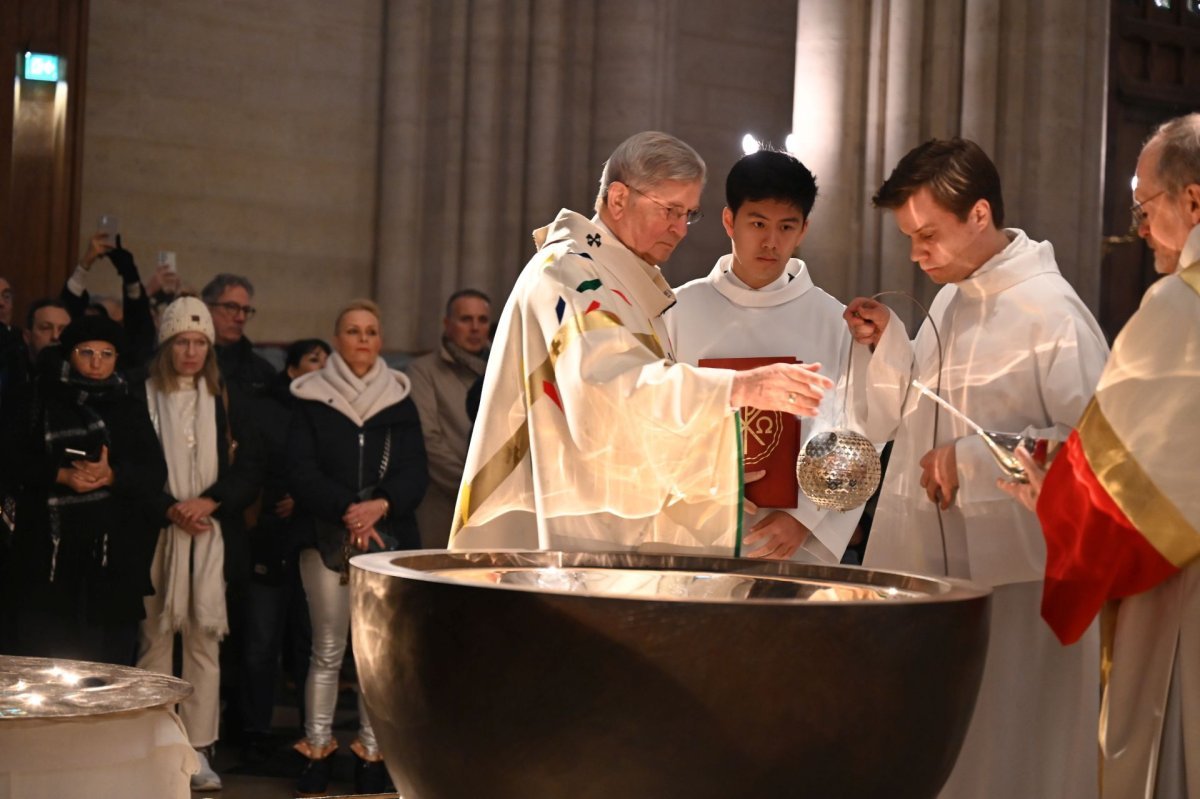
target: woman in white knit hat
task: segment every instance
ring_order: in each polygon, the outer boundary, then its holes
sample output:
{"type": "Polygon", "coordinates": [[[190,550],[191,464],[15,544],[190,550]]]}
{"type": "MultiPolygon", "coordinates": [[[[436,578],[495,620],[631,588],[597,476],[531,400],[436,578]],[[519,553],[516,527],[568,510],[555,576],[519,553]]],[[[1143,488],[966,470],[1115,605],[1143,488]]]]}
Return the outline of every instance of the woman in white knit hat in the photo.
{"type": "Polygon", "coordinates": [[[162,524],[150,573],[156,594],[146,598],[146,618],[140,628],[138,666],[155,672],[172,673],[174,635],[182,637],[182,676],[195,690],[180,706],[180,715],[200,762],[200,771],[191,778],[193,790],[218,790],[222,785],[209,760],[218,735],[219,703],[219,644],[229,630],[225,596],[227,551],[240,549],[245,533],[241,523],[242,510],[253,501],[261,482],[262,463],[255,436],[240,436],[246,429],[238,400],[229,394],[220,376],[213,347],[214,329],[208,308],[196,297],[181,297],[165,309],[160,322],[158,350],[149,365],[145,390],[151,418],[168,467],[168,480],[157,506],[162,524]]]}

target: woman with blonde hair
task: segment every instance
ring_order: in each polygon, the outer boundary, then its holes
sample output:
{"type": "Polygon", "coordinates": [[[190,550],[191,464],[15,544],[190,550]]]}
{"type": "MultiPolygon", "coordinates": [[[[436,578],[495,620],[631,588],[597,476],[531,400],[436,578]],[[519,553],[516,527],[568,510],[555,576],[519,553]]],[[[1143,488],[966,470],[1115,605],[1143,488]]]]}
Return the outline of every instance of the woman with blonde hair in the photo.
{"type": "MultiPolygon", "coordinates": [[[[332,352],[323,368],[294,380],[291,391],[301,401],[295,410],[289,438],[290,488],[297,509],[293,529],[300,538],[300,569],[312,621],[312,654],[306,688],[305,738],[295,748],[307,759],[298,786],[299,795],[324,795],[338,744],[331,733],[340,671],[349,629],[350,597],[345,577],[349,555],[371,549],[399,549],[420,547],[414,513],[428,482],[424,441],[415,404],[409,397],[409,380],[404,374],[390,369],[381,357],[382,337],[378,306],[367,300],[356,300],[345,307],[336,318],[332,352]]],[[[355,793],[378,793],[386,790],[387,774],[359,694],[359,738],[350,747],[356,757],[355,793]]]]}
{"type": "Polygon", "coordinates": [[[192,790],[218,790],[222,783],[210,764],[211,748],[218,736],[220,668],[218,647],[229,630],[226,602],[226,576],[246,567],[242,511],[254,500],[262,480],[261,451],[243,416],[242,402],[224,386],[213,349],[214,327],[207,307],[196,297],[181,297],[163,312],[158,337],[159,344],[145,386],[151,419],[167,464],[167,484],[158,500],[162,525],[150,573],[156,594],[146,598],[147,617],[140,629],[138,666],[155,672],[172,673],[175,634],[182,638],[182,676],[195,690],[180,706],[180,715],[200,762],[200,771],[192,777],[192,790]]]}

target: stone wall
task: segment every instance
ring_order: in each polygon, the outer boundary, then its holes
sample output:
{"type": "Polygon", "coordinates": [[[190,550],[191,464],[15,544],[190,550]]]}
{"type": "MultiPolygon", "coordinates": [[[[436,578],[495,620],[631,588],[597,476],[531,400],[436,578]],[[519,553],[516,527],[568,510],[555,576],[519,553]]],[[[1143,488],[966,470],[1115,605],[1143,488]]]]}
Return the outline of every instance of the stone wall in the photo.
{"type": "MultiPolygon", "coordinates": [[[[729,245],[720,225],[724,177],[747,130],[781,144],[791,119],[795,0],[769,0],[741,5],[715,0],[292,0],[189,3],[182,0],[92,0],[86,109],[81,247],[100,213],[116,214],[145,274],[152,269],[156,250],[175,250],[180,272],[196,288],[217,271],[243,272],[257,285],[259,314],[248,329],[254,340],[279,341],[326,332],[335,307],[352,296],[373,295],[385,308],[389,347],[421,351],[437,342],[444,295],[467,283],[492,291],[498,308],[531,248],[529,231],[548,222],[559,207],[589,210],[602,162],[615,144],[638,129],[666,129],[695,145],[711,167],[705,214],[665,271],[676,284],[705,273],[729,245]]],[[[117,282],[103,262],[92,282],[95,290],[115,294],[117,282]]]]}
{"type": "Polygon", "coordinates": [[[665,130],[683,138],[704,157],[710,176],[701,202],[705,217],[693,227],[663,271],[673,286],[708,273],[718,257],[729,252],[730,242],[721,225],[725,176],[742,154],[742,137],[748,131],[780,148],[791,128],[796,12],[795,0],[732,3],[715,0],[691,2],[628,3],[631,20],[635,9],[642,9],[636,23],[605,33],[610,46],[599,66],[599,73],[615,76],[613,93],[598,92],[595,148],[600,160],[627,135],[647,127],[665,130]],[[652,65],[638,59],[640,54],[656,54],[652,65]]]}
{"type": "MultiPolygon", "coordinates": [[[[179,272],[196,289],[218,271],[246,274],[256,284],[259,314],[247,329],[253,339],[279,341],[329,332],[332,312],[341,301],[370,293],[375,236],[382,5],[377,0],[192,2],[181,0],[91,0],[80,250],[101,212],[119,216],[125,245],[135,254],[144,277],[153,270],[156,250],[175,250],[179,272]]],[[[98,264],[92,290],[116,294],[119,285],[106,261],[98,264]]]]}

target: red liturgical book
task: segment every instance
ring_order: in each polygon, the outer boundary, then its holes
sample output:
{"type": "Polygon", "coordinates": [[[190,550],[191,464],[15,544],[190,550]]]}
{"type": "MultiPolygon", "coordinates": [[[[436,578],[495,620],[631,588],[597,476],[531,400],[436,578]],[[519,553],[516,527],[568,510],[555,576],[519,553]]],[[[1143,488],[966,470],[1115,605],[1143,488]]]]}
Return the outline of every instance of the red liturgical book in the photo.
{"type": "MultiPolygon", "coordinates": [[[[760,507],[775,508],[797,508],[799,488],[796,477],[796,463],[799,451],[801,429],[798,419],[792,414],[743,407],[741,411],[742,447],[745,472],[766,470],[766,474],[759,480],[745,485],[745,496],[760,507]]],[[[741,371],[776,363],[798,363],[797,358],[790,356],[774,357],[711,358],[699,360],[698,366],[741,371]]]]}

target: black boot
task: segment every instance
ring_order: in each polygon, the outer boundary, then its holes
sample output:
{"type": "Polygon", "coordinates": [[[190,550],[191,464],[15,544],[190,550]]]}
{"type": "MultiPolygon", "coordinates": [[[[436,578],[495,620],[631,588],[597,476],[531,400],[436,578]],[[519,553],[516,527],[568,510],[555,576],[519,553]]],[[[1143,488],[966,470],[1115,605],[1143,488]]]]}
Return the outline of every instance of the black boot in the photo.
{"type": "Polygon", "coordinates": [[[323,751],[318,752],[311,749],[305,741],[295,747],[304,757],[304,764],[299,777],[296,790],[297,796],[310,797],[323,796],[328,794],[328,785],[331,778],[333,763],[333,754],[337,747],[335,742],[323,751]]]}
{"type": "Polygon", "coordinates": [[[355,792],[361,794],[378,794],[392,792],[392,787],[386,767],[383,761],[367,761],[360,758],[356,758],[354,778],[355,786],[355,792]]]}
{"type": "Polygon", "coordinates": [[[355,741],[351,746],[355,759],[354,781],[356,794],[378,794],[394,791],[385,764],[380,755],[369,756],[360,741],[355,741]]]}

